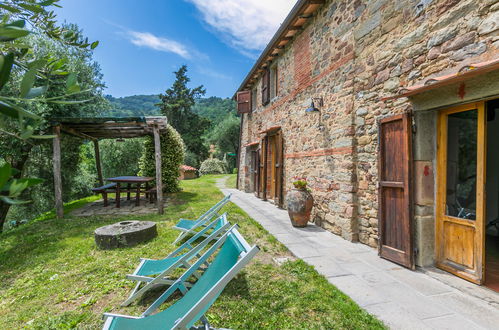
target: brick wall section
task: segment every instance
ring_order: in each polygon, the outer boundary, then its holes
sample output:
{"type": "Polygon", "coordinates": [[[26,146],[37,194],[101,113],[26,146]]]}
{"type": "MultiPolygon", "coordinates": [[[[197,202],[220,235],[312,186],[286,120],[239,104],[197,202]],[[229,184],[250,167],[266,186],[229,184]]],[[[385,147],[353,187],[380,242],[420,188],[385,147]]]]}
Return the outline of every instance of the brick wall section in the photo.
{"type": "MultiPolygon", "coordinates": [[[[290,189],[292,176],[306,176],[315,200],[313,216],[315,222],[325,228],[350,240],[358,240],[371,246],[377,246],[377,119],[412,109],[406,98],[382,103],[381,97],[393,95],[400,86],[413,85],[432,77],[454,72],[463,65],[499,57],[499,1],[445,0],[422,1],[410,0],[391,1],[387,0],[357,1],[327,1],[303,31],[288,45],[277,59],[280,88],[277,96],[266,107],[262,107],[260,97],[260,82],[257,82],[257,108],[252,114],[244,115],[241,145],[261,139],[258,132],[268,127],[277,125],[282,127],[284,142],[284,192],[290,189]],[[312,97],[323,97],[324,103],[320,113],[304,113],[312,97]],[[420,3],[427,3],[422,7],[416,7],[420,3]]],[[[247,187],[249,174],[245,166],[250,162],[244,147],[241,153],[240,189],[247,187]]]]}
{"type": "Polygon", "coordinates": [[[294,61],[294,80],[295,86],[307,85],[310,81],[311,75],[311,64],[310,41],[310,37],[308,33],[302,33],[298,35],[293,43],[294,61]]]}

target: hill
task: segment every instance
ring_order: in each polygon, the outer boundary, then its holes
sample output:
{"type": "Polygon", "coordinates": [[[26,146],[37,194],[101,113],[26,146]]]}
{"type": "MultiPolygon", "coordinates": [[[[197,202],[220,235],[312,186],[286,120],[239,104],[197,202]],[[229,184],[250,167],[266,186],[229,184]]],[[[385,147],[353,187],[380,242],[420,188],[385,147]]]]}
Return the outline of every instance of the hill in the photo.
{"type": "MultiPolygon", "coordinates": [[[[106,99],[111,103],[111,109],[107,115],[112,116],[150,116],[159,115],[159,108],[156,104],[160,103],[159,95],[136,95],[116,98],[107,94],[106,99]]],[[[235,101],[229,98],[211,97],[207,98],[199,98],[192,110],[203,117],[210,119],[212,126],[214,126],[221,122],[228,114],[233,113],[235,114],[235,101]]]]}

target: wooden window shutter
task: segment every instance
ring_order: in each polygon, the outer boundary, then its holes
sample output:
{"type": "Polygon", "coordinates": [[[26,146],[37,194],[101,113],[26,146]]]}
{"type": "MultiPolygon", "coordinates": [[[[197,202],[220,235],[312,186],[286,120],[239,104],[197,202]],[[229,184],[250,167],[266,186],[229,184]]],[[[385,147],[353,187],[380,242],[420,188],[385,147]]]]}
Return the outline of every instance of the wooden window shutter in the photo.
{"type": "Polygon", "coordinates": [[[237,109],[238,113],[250,113],[251,111],[251,91],[247,90],[248,91],[241,91],[237,93],[237,109]]]}
{"type": "Polygon", "coordinates": [[[270,69],[267,68],[264,72],[262,79],[262,104],[265,105],[269,103],[270,101],[270,69]]]}

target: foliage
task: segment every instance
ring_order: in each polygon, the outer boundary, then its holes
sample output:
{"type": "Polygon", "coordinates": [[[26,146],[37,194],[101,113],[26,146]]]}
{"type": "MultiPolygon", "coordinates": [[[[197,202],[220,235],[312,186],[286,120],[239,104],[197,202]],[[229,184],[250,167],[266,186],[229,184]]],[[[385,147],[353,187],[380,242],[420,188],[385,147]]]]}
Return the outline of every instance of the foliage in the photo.
{"type": "MultiPolygon", "coordinates": [[[[163,190],[166,192],[177,192],[180,190],[178,177],[180,176],[179,167],[184,163],[184,145],[180,135],[171,125],[167,125],[167,129],[160,135],[162,169],[162,176],[163,190]]],[[[153,137],[146,137],[144,140],[144,151],[140,160],[140,175],[155,177],[155,149],[153,137]]]]}
{"type": "Polygon", "coordinates": [[[200,175],[215,174],[223,174],[228,173],[226,163],[223,161],[216,158],[209,158],[207,159],[201,163],[200,170],[199,168],[200,175]]]}
{"type": "Polygon", "coordinates": [[[214,96],[207,98],[200,98],[197,100],[192,108],[193,112],[194,112],[201,116],[209,119],[214,126],[224,120],[227,116],[231,114],[235,114],[236,110],[236,105],[235,101],[229,98],[222,98],[214,96]]]}
{"type": "Polygon", "coordinates": [[[197,156],[192,152],[188,150],[186,150],[185,153],[184,164],[190,166],[197,168],[199,167],[199,163],[197,159],[197,156]]]}
{"type": "Polygon", "coordinates": [[[234,155],[238,154],[239,144],[240,120],[233,114],[228,114],[225,119],[212,129],[205,137],[208,143],[215,144],[218,156],[223,156],[227,163],[230,173],[236,165],[236,159],[234,155]],[[232,155],[228,160],[227,157],[228,153],[232,155]]]}
{"type": "Polygon", "coordinates": [[[303,177],[295,177],[297,176],[293,177],[293,184],[295,188],[300,189],[305,189],[307,185],[307,179],[303,177]]]}
{"type": "MultiPolygon", "coordinates": [[[[0,237],[0,300],[2,304],[0,311],[0,329],[66,329],[70,328],[87,329],[102,328],[102,312],[138,315],[158,296],[158,292],[146,296],[143,302],[126,307],[119,307],[135,284],[124,277],[132,271],[141,257],[158,259],[162,258],[177,247],[172,243],[178,233],[171,228],[180,218],[196,218],[224,196],[215,186],[216,177],[205,176],[201,178],[182,182],[183,191],[172,196],[164,215],[138,215],[111,217],[90,217],[80,218],[69,216],[70,221],[51,218],[32,222],[9,231],[0,237]],[[126,220],[157,221],[159,236],[152,241],[126,249],[106,250],[96,249],[92,233],[98,227],[126,220]]],[[[305,263],[292,257],[285,247],[236,205],[229,202],[222,211],[228,212],[230,222],[240,226],[239,230],[251,244],[258,244],[261,250],[252,261],[227,286],[206,315],[214,327],[243,329],[383,329],[383,324],[362,309],[305,263]],[[280,265],[272,261],[280,257],[286,257],[291,260],[280,265]]]]}
{"type": "Polygon", "coordinates": [[[158,106],[160,99],[158,95],[136,95],[116,98],[110,95],[106,95],[106,99],[111,103],[112,107],[108,114],[105,115],[112,116],[120,116],[124,117],[143,116],[156,116],[160,114],[158,106]]]}
{"type": "MultiPolygon", "coordinates": [[[[30,48],[37,50],[24,56],[34,61],[49,56],[63,60],[67,69],[72,72],[77,72],[76,78],[80,87],[88,92],[72,96],[83,101],[91,97],[94,101],[79,103],[62,103],[28,102],[26,106],[30,113],[42,118],[34,133],[41,134],[47,132],[50,126],[46,119],[54,117],[72,117],[97,115],[106,106],[106,102],[101,96],[103,85],[99,66],[92,61],[92,52],[85,49],[68,47],[41,34],[27,37],[24,41],[30,48]]],[[[52,144],[50,140],[44,139],[20,139],[13,135],[0,132],[0,153],[11,166],[19,171],[18,177],[35,177],[45,179],[45,184],[29,188],[21,198],[33,200],[32,204],[13,207],[8,217],[14,220],[31,218],[36,214],[46,211],[52,207],[54,195],[53,185],[52,144]]],[[[61,143],[62,155],[63,197],[66,201],[88,195],[95,182],[94,172],[89,172],[79,164],[81,159],[80,148],[83,140],[64,135],[61,143]]],[[[13,70],[11,80],[2,90],[2,95],[16,95],[24,75],[18,70],[13,70]]],[[[45,96],[49,98],[63,94],[67,88],[65,80],[53,80],[48,89],[45,96]]],[[[0,231],[10,208],[0,203],[0,231]]],[[[8,119],[2,122],[12,132],[16,132],[18,128],[14,120],[8,119]]],[[[77,27],[72,24],[71,29],[78,31],[77,27]]]]}
{"type": "Polygon", "coordinates": [[[29,0],[13,0],[2,2],[0,7],[3,11],[0,24],[0,132],[24,140],[31,138],[46,139],[52,136],[42,136],[35,132],[44,119],[28,110],[26,106],[33,103],[58,104],[75,104],[88,101],[89,100],[75,100],[67,101],[66,97],[88,92],[80,88],[76,73],[70,72],[66,58],[62,58],[48,54],[40,55],[36,49],[26,41],[26,36],[33,32],[42,33],[46,38],[58,42],[64,46],[73,46],[83,49],[96,47],[98,42],[89,43],[87,39],[82,37],[80,32],[69,25],[57,26],[56,16],[53,11],[48,11],[47,7],[54,5],[58,7],[59,0],[48,0],[37,3],[29,0]],[[4,89],[15,80],[17,76],[22,76],[18,89],[10,88],[7,94],[4,89]],[[56,95],[50,95],[50,89],[55,85],[64,85],[64,90],[56,95]],[[2,122],[7,118],[11,118],[11,125],[6,125],[2,122]],[[18,121],[17,128],[13,130],[12,121],[18,121]],[[26,26],[30,27],[34,30],[29,30],[26,26]]]}
{"type": "Polygon", "coordinates": [[[187,75],[187,68],[184,64],[179,70],[175,72],[176,79],[171,88],[167,89],[164,94],[160,94],[161,104],[160,103],[161,113],[167,117],[169,122],[180,134],[188,150],[195,154],[198,161],[207,157],[207,148],[201,143],[203,135],[210,125],[210,121],[200,116],[192,111],[196,99],[205,94],[205,90],[202,85],[192,89],[186,86],[190,80],[187,75]]]}
{"type": "Polygon", "coordinates": [[[125,139],[121,142],[114,140],[104,140],[100,141],[101,163],[104,177],[111,177],[127,175],[137,175],[140,169],[139,164],[140,159],[144,151],[144,138],[135,138],[133,139],[125,139]]]}
{"type": "Polygon", "coordinates": [[[28,203],[29,201],[18,200],[18,198],[22,193],[26,189],[37,184],[40,184],[43,180],[35,178],[26,178],[18,179],[14,178],[14,174],[16,170],[12,168],[10,164],[6,162],[4,162],[3,166],[0,166],[0,201],[12,205],[16,205],[28,203]]]}

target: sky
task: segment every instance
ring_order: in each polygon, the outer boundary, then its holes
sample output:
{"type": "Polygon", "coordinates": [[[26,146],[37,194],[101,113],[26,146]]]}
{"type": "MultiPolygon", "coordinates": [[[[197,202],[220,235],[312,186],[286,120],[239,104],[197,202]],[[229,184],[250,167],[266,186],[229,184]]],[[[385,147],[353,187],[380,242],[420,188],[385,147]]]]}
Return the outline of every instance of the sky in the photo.
{"type": "Polygon", "coordinates": [[[231,97],[253,65],[258,57],[293,6],[297,0],[95,0],[63,0],[59,3],[64,7],[55,11],[59,20],[77,24],[91,41],[99,40],[100,44],[94,51],[94,59],[100,64],[106,86],[105,93],[118,97],[142,94],[158,94],[165,91],[174,81],[174,73],[183,63],[188,66],[188,75],[191,79],[190,87],[204,85],[207,91],[206,96],[231,97]]]}

